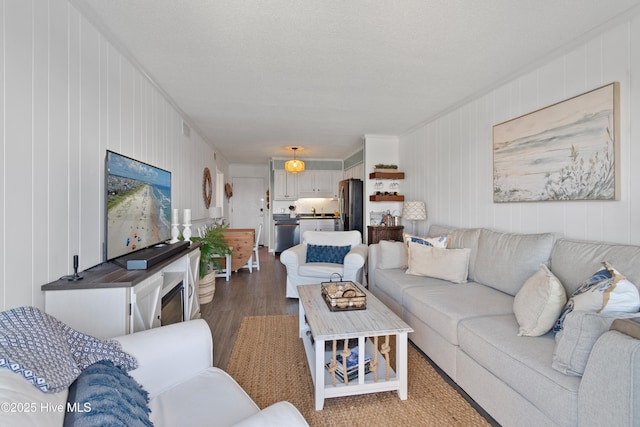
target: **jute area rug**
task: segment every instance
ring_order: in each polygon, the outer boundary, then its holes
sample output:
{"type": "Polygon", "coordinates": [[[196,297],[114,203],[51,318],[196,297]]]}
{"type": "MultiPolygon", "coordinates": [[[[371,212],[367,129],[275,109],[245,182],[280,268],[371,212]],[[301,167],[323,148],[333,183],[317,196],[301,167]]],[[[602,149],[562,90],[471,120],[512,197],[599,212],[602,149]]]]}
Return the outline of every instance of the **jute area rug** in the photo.
{"type": "Polygon", "coordinates": [[[408,359],[408,400],[400,401],[396,392],[384,392],[354,396],[325,399],[323,411],[315,411],[313,385],[302,342],[298,335],[298,315],[280,316],[257,316],[244,318],[227,368],[228,372],[254,400],[261,409],[279,401],[287,400],[297,407],[311,426],[489,426],[488,422],[481,416],[452,387],[447,384],[427,361],[410,344],[408,359]]]}

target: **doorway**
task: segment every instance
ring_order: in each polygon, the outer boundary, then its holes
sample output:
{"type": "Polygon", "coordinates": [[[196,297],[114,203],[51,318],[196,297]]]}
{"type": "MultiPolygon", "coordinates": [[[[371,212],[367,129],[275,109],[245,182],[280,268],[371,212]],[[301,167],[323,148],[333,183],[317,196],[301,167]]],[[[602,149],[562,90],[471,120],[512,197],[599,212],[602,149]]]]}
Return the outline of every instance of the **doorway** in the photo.
{"type": "MultiPolygon", "coordinates": [[[[235,177],[232,180],[233,188],[231,223],[234,228],[253,228],[257,231],[259,224],[262,224],[264,230],[266,226],[264,223],[265,213],[265,187],[264,178],[258,177],[235,177]]],[[[265,232],[261,233],[259,244],[263,245],[265,232]]]]}

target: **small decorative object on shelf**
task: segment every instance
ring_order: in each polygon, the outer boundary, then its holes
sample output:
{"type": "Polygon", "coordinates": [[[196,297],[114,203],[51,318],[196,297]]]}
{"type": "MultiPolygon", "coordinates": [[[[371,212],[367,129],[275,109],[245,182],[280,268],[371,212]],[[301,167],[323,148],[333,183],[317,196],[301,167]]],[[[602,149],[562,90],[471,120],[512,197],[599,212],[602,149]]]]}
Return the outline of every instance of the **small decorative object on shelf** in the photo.
{"type": "Polygon", "coordinates": [[[374,172],[396,172],[398,168],[398,166],[394,164],[377,164],[375,165],[374,166],[374,172]]]}

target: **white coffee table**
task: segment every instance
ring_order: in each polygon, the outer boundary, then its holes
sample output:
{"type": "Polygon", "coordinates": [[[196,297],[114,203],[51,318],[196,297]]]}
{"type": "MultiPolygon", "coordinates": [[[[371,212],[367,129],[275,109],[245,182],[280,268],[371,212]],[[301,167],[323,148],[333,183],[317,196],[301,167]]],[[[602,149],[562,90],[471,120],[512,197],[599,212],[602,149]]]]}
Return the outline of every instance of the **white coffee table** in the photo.
{"type": "Polygon", "coordinates": [[[300,336],[303,341],[308,362],[315,389],[315,410],[322,410],[325,398],[337,397],[385,391],[397,390],[399,399],[407,400],[407,371],[408,347],[407,343],[408,333],[414,330],[367,290],[363,289],[367,295],[367,309],[361,310],[331,312],[321,296],[321,284],[297,286],[299,297],[299,310],[300,336]],[[344,340],[357,338],[359,349],[365,348],[365,352],[359,351],[358,370],[357,378],[344,383],[329,372],[325,365],[335,359],[332,348],[335,344],[338,354],[344,350],[344,340]],[[388,342],[391,335],[396,336],[396,363],[395,370],[390,368],[388,354],[388,342]],[[372,372],[365,375],[364,353],[372,355],[372,372]],[[374,351],[373,341],[377,341],[383,352],[374,351]],[[325,351],[325,344],[328,340],[332,343],[329,350],[325,351]]]}

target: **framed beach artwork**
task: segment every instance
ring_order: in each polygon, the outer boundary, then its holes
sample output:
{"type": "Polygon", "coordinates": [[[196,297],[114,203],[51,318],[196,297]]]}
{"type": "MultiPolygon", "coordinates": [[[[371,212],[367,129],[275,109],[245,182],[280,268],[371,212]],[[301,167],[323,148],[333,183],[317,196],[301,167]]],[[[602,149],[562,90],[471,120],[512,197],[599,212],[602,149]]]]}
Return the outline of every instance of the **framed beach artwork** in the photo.
{"type": "Polygon", "coordinates": [[[493,126],[493,188],[494,202],[510,202],[572,200],[619,200],[619,82],[610,84],[558,103],[493,126]]]}

